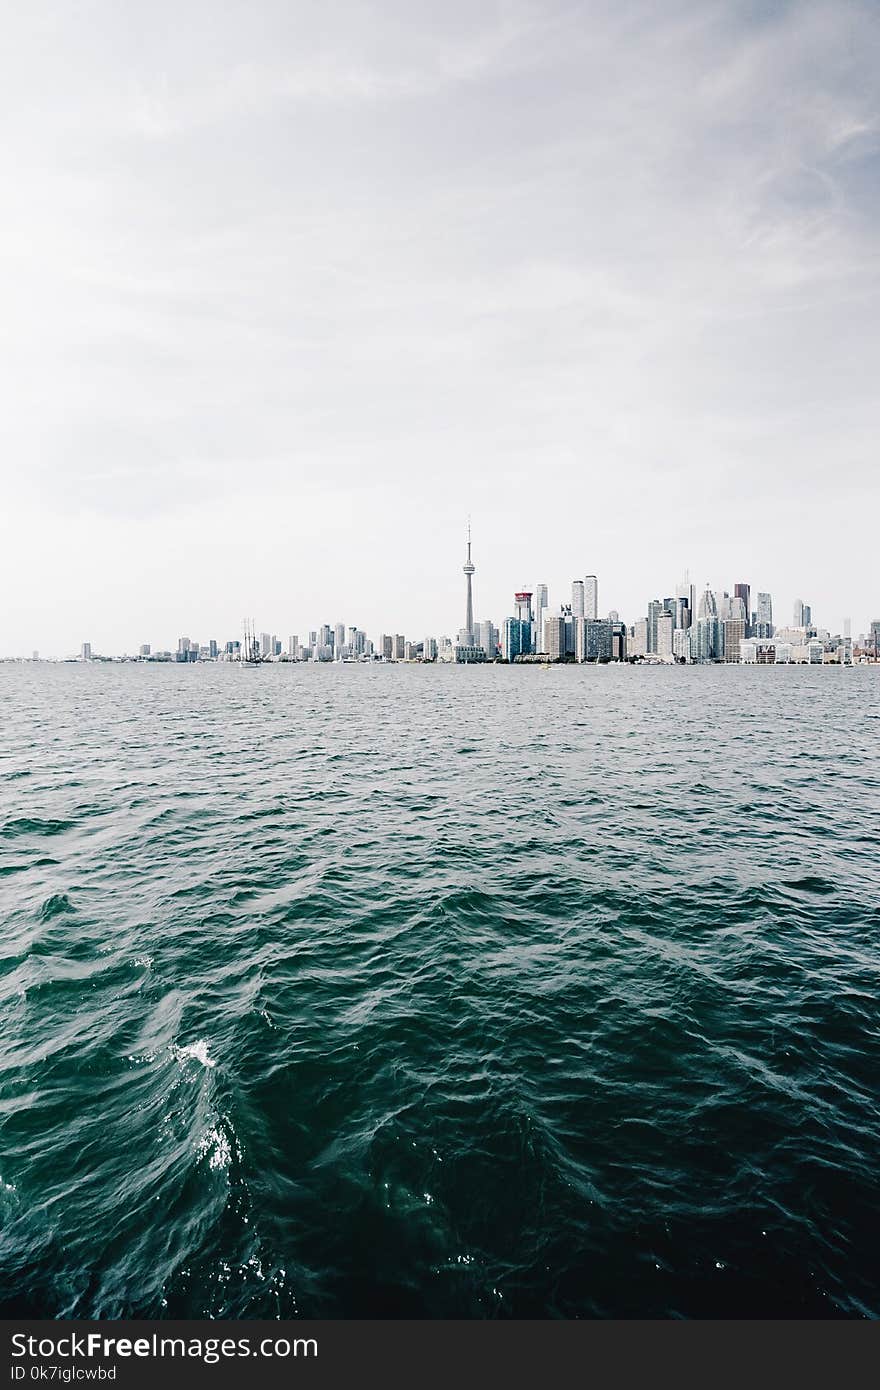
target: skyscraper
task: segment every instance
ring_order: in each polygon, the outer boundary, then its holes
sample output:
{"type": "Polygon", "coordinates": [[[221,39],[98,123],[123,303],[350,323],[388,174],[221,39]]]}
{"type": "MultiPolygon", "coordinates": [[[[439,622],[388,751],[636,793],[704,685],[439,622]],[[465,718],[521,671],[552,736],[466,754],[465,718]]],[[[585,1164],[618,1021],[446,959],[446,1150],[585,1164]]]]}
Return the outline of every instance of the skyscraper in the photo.
{"type": "Polygon", "coordinates": [[[547,650],[543,645],[545,629],[544,624],[545,616],[548,605],[548,585],[539,583],[536,587],[535,596],[535,625],[533,631],[533,651],[547,650]]]}
{"type": "Polygon", "coordinates": [[[531,623],[512,616],[504,620],[502,632],[502,659],[508,662],[513,661],[516,657],[531,651],[531,623]]]}
{"type": "Polygon", "coordinates": [[[465,626],[460,636],[464,638],[460,645],[471,647],[474,645],[474,628],[472,582],[472,577],[475,571],[471,556],[471,530],[470,521],[468,521],[467,560],[463,568],[466,579],[466,615],[465,626]]]}
{"type": "Polygon", "coordinates": [[[515,594],[515,615],[518,620],[531,623],[532,619],[532,596],[531,592],[525,591],[520,591],[515,594]]]}
{"type": "Polygon", "coordinates": [[[577,579],[572,582],[571,612],[575,618],[583,618],[585,613],[585,588],[583,580],[577,579]]]}
{"type": "Polygon", "coordinates": [[[585,595],[584,616],[590,620],[598,620],[598,588],[597,577],[594,575],[587,575],[585,581],[585,595]]]}
{"type": "Polygon", "coordinates": [[[758,592],[756,603],[754,631],[752,635],[759,638],[767,639],[773,637],[773,626],[772,599],[769,593],[758,592]]]}
{"type": "Polygon", "coordinates": [[[498,641],[498,633],[490,619],[475,623],[475,645],[480,647],[485,651],[487,658],[491,660],[495,660],[498,641]]]}
{"type": "Polygon", "coordinates": [[[793,626],[799,628],[804,626],[804,605],[802,599],[796,599],[793,608],[793,626]]]}
{"type": "Polygon", "coordinates": [[[564,615],[545,618],[544,623],[544,650],[551,661],[558,661],[564,658],[566,651],[566,624],[564,615]]]}
{"type": "Polygon", "coordinates": [[[737,582],[734,587],[734,597],[742,599],[744,610],[745,631],[748,636],[750,629],[750,584],[743,582],[737,582]]]}

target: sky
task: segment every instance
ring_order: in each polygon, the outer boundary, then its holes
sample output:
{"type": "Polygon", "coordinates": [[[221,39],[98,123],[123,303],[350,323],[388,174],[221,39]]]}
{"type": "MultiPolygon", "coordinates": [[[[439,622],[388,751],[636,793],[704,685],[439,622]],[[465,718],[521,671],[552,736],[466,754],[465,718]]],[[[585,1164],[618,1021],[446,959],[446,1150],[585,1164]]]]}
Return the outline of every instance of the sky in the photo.
{"type": "Polygon", "coordinates": [[[475,617],[501,623],[517,589],[547,582],[552,604],[569,599],[572,578],[597,574],[600,606],[632,622],[688,572],[699,588],[769,590],[782,623],[799,597],[835,632],[849,615],[856,636],[880,610],[876,538],[880,420],[880,6],[856,1],[592,0],[223,1],[32,0],[6,11],[0,67],[0,655],[118,652],[239,636],[243,615],[282,638],[335,622],[413,636],[454,634],[464,621],[465,525],[473,519],[475,617]]]}

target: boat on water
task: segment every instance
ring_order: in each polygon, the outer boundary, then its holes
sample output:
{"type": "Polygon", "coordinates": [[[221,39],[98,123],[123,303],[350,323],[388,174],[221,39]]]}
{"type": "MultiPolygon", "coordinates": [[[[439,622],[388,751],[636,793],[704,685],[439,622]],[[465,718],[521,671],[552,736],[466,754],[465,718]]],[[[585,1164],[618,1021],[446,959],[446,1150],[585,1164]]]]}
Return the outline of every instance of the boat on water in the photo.
{"type": "Polygon", "coordinates": [[[248,668],[260,666],[264,659],[259,649],[259,645],[256,639],[252,623],[248,624],[247,619],[244,624],[244,636],[240,651],[239,665],[248,668]]]}

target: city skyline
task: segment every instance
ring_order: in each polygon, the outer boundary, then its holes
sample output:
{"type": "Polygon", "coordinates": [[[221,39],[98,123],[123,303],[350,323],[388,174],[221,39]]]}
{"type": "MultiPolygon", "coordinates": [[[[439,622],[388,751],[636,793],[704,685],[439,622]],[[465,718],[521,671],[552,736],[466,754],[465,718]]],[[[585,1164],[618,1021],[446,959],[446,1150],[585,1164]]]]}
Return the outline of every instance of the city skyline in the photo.
{"type": "Polygon", "coordinates": [[[377,630],[458,627],[461,514],[470,510],[482,539],[474,617],[506,611],[510,585],[546,579],[557,595],[576,573],[599,573],[609,603],[632,615],[661,577],[747,575],[787,606],[802,593],[820,594],[828,625],[870,622],[875,560],[864,528],[876,498],[877,241],[880,29],[876,8],[851,0],[784,5],[502,4],[287,6],[177,8],[158,0],[145,26],[129,3],[96,0],[85,28],[77,12],[37,3],[10,12],[1,65],[11,112],[0,157],[14,195],[0,229],[3,275],[0,557],[0,651],[75,651],[86,627],[105,649],[180,630],[221,631],[240,613],[303,629],[323,610],[377,630]]]}
{"type": "MultiPolygon", "coordinates": [[[[252,618],[242,620],[242,638],[209,639],[204,643],[185,635],[178,636],[176,648],[140,643],[137,653],[124,650],[113,655],[150,660],[235,660],[258,653],[262,660],[320,661],[372,659],[477,662],[488,660],[521,661],[543,654],[551,660],[614,660],[637,659],[692,662],[743,660],[772,661],[824,660],[823,652],[851,660],[853,647],[880,655],[880,619],[874,618],[861,634],[853,635],[851,617],[846,617],[836,633],[813,614],[813,604],[794,598],[790,624],[778,607],[774,613],[772,594],[740,579],[730,589],[694,585],[687,569],[671,594],[647,600],[646,613],[630,622],[612,607],[600,618],[598,575],[594,573],[572,579],[568,597],[553,603],[547,582],[513,593],[513,612],[502,618],[475,618],[471,521],[468,517],[466,538],[464,624],[452,639],[445,630],[419,638],[385,630],[375,638],[359,625],[325,622],[285,639],[269,629],[261,629],[258,639],[252,618]]],[[[106,655],[88,639],[80,644],[80,660],[106,659],[106,655]]],[[[31,648],[31,659],[40,659],[39,649],[31,648]]]]}

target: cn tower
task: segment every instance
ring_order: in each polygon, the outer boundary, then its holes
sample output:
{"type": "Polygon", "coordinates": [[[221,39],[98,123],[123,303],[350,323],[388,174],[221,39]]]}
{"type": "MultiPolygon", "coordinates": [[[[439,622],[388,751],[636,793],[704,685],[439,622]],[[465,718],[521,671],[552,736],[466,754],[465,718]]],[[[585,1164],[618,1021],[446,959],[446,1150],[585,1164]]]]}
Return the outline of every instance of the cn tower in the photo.
{"type": "Polygon", "coordinates": [[[472,584],[472,577],[475,571],[475,567],[472,562],[471,555],[471,527],[469,518],[468,523],[467,560],[463,568],[467,583],[466,614],[465,632],[466,636],[466,645],[473,646],[475,642],[473,611],[472,584]]]}

